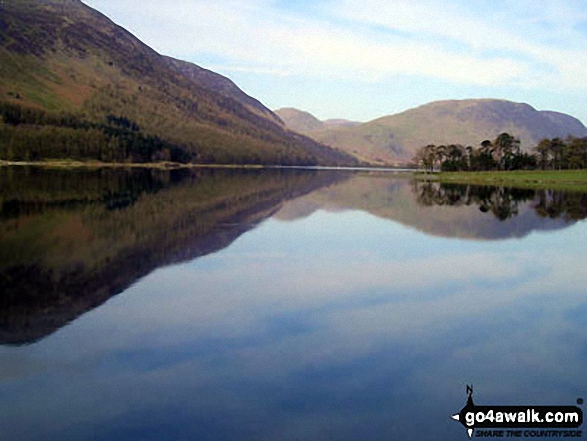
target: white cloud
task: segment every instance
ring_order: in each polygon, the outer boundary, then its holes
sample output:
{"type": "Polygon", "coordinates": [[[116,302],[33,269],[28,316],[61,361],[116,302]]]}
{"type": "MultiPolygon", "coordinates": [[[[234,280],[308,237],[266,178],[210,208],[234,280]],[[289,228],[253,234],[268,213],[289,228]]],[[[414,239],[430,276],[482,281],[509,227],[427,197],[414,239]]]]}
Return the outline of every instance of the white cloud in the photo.
{"type": "Polygon", "coordinates": [[[277,2],[262,0],[242,2],[230,0],[175,1],[172,8],[154,0],[140,1],[140,14],[136,14],[136,2],[121,1],[114,4],[106,0],[92,0],[88,3],[108,13],[161,52],[196,62],[203,58],[216,60],[214,68],[223,71],[253,72],[269,75],[288,75],[364,81],[378,81],[398,75],[426,77],[468,85],[493,86],[548,87],[585,88],[587,50],[576,26],[587,14],[571,2],[548,2],[538,5],[528,2],[504,2],[476,10],[469,3],[435,2],[424,0],[346,0],[314,4],[310,9],[293,12],[280,8],[277,2]]]}
{"type": "Polygon", "coordinates": [[[555,85],[572,88],[584,88],[584,81],[580,79],[587,74],[587,68],[580,60],[587,59],[587,45],[576,26],[587,19],[587,12],[567,2],[509,2],[493,3],[490,10],[471,10],[478,2],[471,3],[418,1],[397,0],[392,2],[381,0],[365,0],[360,3],[352,0],[345,0],[330,9],[331,13],[341,16],[351,23],[380,26],[389,30],[408,34],[412,41],[428,41],[435,40],[449,53],[452,47],[457,47],[474,58],[481,58],[490,71],[487,75],[493,85],[500,85],[503,78],[498,71],[505,70],[513,74],[508,79],[521,81],[520,85],[544,86],[555,85]],[[486,53],[501,54],[499,58],[507,58],[508,64],[498,65],[495,72],[491,71],[492,62],[501,61],[487,57],[486,53]],[[526,71],[511,71],[513,65],[526,67],[526,71]]]}

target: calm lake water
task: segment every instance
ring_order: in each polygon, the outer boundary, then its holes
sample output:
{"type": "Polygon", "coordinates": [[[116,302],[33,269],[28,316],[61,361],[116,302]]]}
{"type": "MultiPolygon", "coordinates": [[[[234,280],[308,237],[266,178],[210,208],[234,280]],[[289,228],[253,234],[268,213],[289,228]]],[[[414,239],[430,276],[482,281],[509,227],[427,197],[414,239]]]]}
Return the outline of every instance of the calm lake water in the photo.
{"type": "Polygon", "coordinates": [[[0,440],[467,440],[464,427],[449,418],[466,404],[465,384],[473,384],[477,404],[514,404],[572,405],[587,392],[587,194],[416,183],[395,174],[289,170],[245,171],[184,171],[112,170],[76,171],[0,168],[0,440]]]}

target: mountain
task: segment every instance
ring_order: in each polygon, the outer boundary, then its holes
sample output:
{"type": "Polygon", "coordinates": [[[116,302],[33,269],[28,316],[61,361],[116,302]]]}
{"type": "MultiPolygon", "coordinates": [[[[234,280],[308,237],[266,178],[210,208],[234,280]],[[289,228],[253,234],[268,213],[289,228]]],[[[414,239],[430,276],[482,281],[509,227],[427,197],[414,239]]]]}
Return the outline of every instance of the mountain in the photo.
{"type": "Polygon", "coordinates": [[[160,55],[120,26],[78,0],[5,0],[0,3],[0,104],[0,115],[5,124],[0,124],[0,144],[13,146],[11,150],[0,150],[0,159],[32,159],[52,157],[132,161],[146,161],[178,158],[185,162],[304,164],[324,164],[355,163],[353,158],[289,130],[273,112],[238,88],[231,80],[193,64],[160,55]],[[58,147],[68,143],[74,147],[61,152],[58,147]]]}
{"type": "Polygon", "coordinates": [[[322,129],[329,127],[348,127],[357,125],[360,123],[343,119],[331,119],[323,121],[320,120],[308,112],[303,111],[293,108],[282,108],[275,111],[275,112],[288,128],[302,134],[310,135],[322,129]]]}
{"type": "MultiPolygon", "coordinates": [[[[532,149],[542,138],[564,137],[571,135],[579,137],[587,136],[587,128],[577,119],[565,114],[547,111],[539,111],[527,104],[491,99],[472,99],[433,102],[398,114],[387,116],[365,123],[349,127],[321,127],[303,132],[317,140],[355,155],[364,160],[379,163],[395,163],[408,162],[419,147],[429,144],[447,144],[454,143],[477,146],[485,139],[493,140],[501,133],[506,132],[520,138],[523,149],[532,149]]],[[[283,118],[287,125],[289,120],[283,118]]],[[[297,129],[292,125],[292,131],[297,129]]]]}

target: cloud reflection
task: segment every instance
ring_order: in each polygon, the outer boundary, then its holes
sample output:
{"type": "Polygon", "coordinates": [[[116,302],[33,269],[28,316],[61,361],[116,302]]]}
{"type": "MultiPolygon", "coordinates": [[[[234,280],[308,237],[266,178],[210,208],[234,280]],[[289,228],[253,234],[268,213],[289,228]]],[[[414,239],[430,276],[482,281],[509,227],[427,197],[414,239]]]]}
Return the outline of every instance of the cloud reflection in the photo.
{"type": "Polygon", "coordinates": [[[563,230],[530,234],[519,240],[484,242],[434,237],[361,211],[330,212],[320,209],[307,217],[286,222],[270,219],[217,253],[186,263],[158,269],[116,297],[33,346],[0,349],[0,357],[12,357],[12,365],[0,363],[0,393],[12,400],[0,400],[0,434],[11,437],[58,439],[400,439],[413,440],[433,434],[435,439],[454,439],[459,430],[447,417],[462,404],[464,382],[473,382],[484,403],[554,402],[564,404],[584,393],[587,340],[581,331],[587,275],[583,269],[586,256],[587,223],[581,221],[563,230]]]}

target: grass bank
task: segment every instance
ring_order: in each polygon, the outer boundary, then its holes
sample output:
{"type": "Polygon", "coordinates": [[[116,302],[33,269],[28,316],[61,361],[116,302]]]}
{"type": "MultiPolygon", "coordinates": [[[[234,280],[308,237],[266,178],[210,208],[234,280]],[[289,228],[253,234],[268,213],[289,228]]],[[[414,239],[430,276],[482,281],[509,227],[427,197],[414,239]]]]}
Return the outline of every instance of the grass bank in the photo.
{"type": "Polygon", "coordinates": [[[480,185],[510,186],[524,188],[547,188],[581,191],[587,192],[587,170],[564,170],[560,171],[552,170],[537,170],[535,171],[497,171],[475,172],[463,172],[419,173],[414,173],[414,177],[419,180],[432,180],[447,183],[456,183],[480,185]]]}

